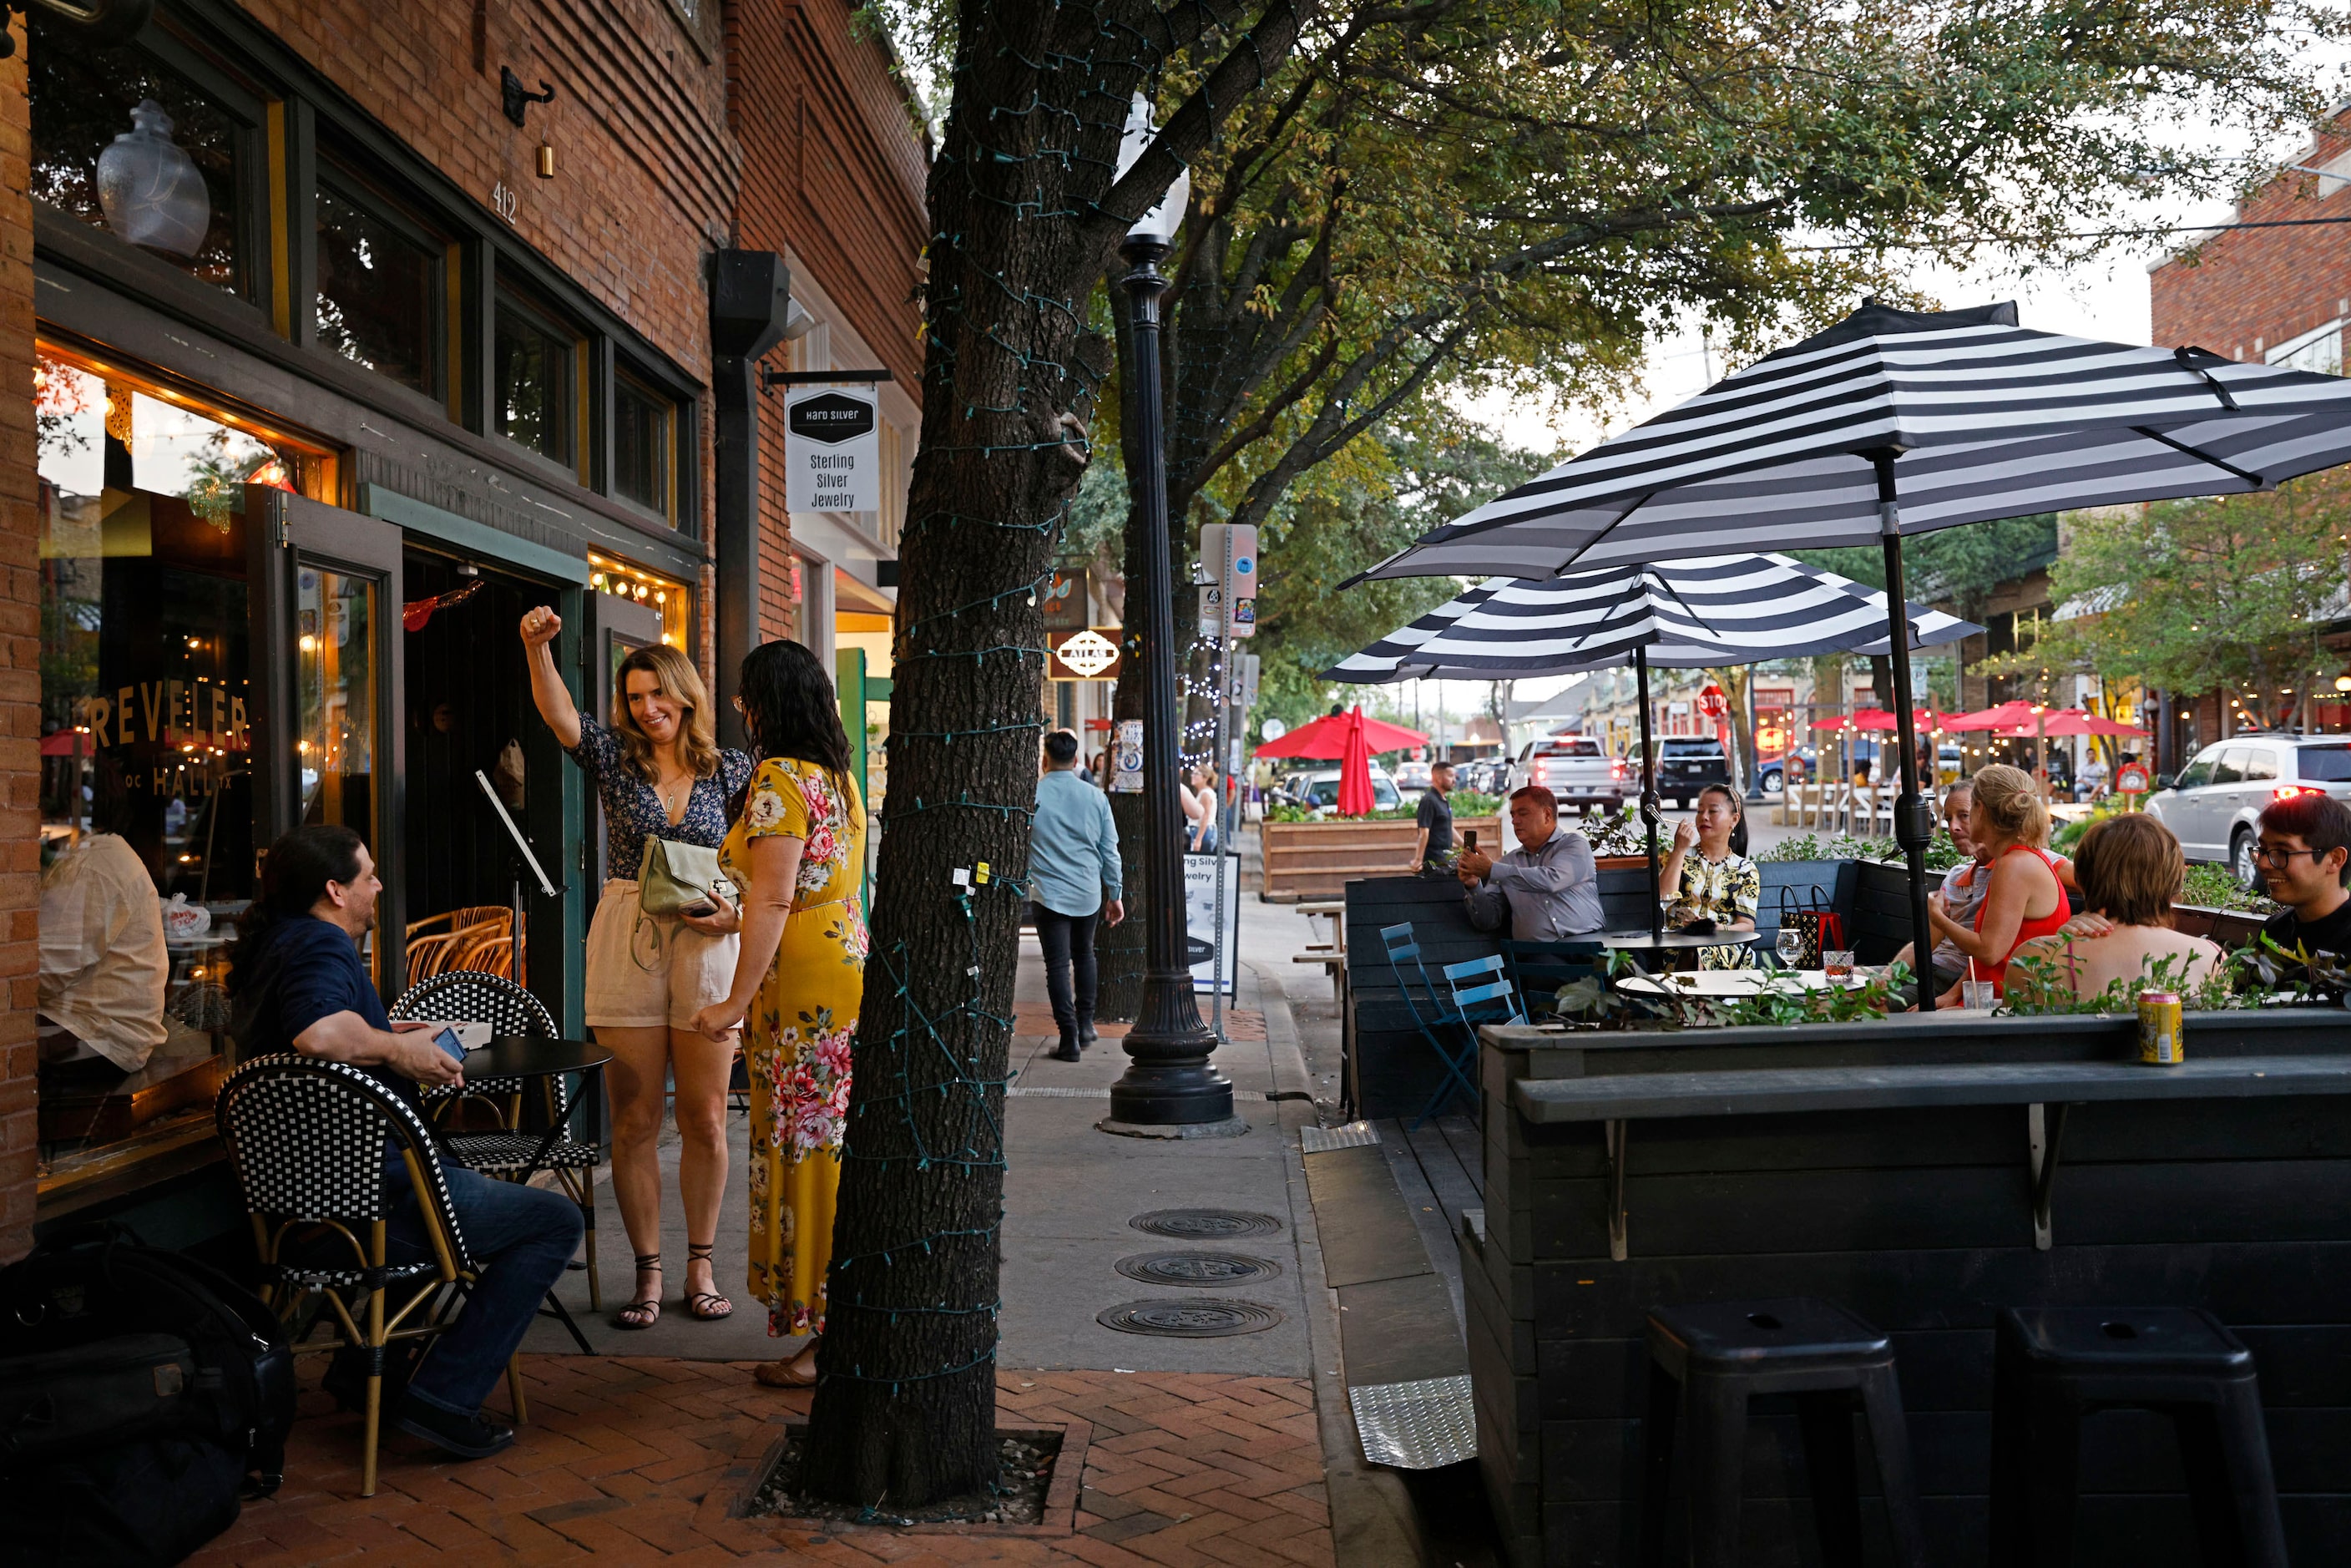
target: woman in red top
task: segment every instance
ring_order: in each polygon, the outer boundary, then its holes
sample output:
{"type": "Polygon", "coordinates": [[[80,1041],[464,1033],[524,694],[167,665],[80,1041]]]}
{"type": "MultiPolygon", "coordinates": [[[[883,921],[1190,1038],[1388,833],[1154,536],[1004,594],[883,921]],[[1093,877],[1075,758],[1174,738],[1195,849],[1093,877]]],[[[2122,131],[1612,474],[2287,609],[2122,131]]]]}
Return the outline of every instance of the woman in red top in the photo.
{"type": "MultiPolygon", "coordinates": [[[[1963,925],[1945,915],[1938,898],[1930,902],[1930,920],[1938,938],[1952,942],[1962,955],[1973,961],[1973,977],[2003,988],[2008,959],[2023,943],[2055,933],[2069,919],[2069,904],[2058,875],[2059,862],[2044,849],[2050,822],[2032,779],[2020,768],[1993,765],[1974,777],[1969,830],[1979,857],[1990,865],[1990,887],[1971,925],[1963,925]]],[[[1947,1003],[1959,996],[1957,986],[1942,999],[1947,1003]]]]}

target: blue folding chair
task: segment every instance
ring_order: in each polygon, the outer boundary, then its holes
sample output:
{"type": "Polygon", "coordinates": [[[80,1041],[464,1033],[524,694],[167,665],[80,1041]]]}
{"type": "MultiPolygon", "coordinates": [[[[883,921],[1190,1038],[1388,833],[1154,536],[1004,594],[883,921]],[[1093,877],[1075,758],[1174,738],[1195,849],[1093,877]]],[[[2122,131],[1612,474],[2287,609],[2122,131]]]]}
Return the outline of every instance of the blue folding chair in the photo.
{"type": "Polygon", "coordinates": [[[1478,1092],[1467,1068],[1476,1056],[1478,1022],[1522,1020],[1522,1009],[1516,1006],[1515,990],[1502,975],[1499,956],[1449,966],[1442,971],[1454,998],[1471,997],[1479,1015],[1474,1019],[1430,982],[1410,923],[1382,928],[1380,935],[1403,1000],[1420,1034],[1437,1056],[1446,1072],[1436,1092],[1410,1125],[1415,1131],[1458,1091],[1467,1094],[1474,1108],[1478,1092]],[[1426,1008],[1415,998],[1412,982],[1403,967],[1410,961],[1426,998],[1426,1008]],[[1460,1043],[1447,1044],[1447,1035],[1454,1035],[1460,1043]]]}
{"type": "Polygon", "coordinates": [[[1555,996],[1563,986],[1589,977],[1596,968],[1604,945],[1593,940],[1547,942],[1505,940],[1499,946],[1507,972],[1531,1020],[1556,1013],[1555,996]]]}

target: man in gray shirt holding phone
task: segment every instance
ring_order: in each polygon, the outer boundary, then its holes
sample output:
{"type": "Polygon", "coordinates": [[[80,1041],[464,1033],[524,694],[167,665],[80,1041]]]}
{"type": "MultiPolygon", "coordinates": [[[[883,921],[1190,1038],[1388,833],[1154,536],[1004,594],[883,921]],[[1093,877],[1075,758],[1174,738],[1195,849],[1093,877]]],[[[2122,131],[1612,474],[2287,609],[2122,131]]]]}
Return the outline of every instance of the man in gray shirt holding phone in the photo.
{"type": "Polygon", "coordinates": [[[1556,797],[1541,786],[1527,786],[1512,793],[1509,804],[1511,826],[1520,846],[1498,859],[1485,852],[1465,849],[1456,866],[1464,887],[1470,924],[1480,930],[1507,929],[1511,940],[1555,942],[1602,929],[1604,917],[1597,892],[1596,866],[1587,841],[1580,833],[1558,830],[1556,797]]]}

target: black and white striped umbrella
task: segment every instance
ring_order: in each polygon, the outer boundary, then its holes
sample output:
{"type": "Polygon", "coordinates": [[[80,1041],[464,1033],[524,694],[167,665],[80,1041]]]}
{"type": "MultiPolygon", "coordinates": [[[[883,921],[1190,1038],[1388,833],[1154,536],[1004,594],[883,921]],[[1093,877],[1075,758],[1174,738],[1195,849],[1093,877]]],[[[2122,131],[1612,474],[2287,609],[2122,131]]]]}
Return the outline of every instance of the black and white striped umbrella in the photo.
{"type": "MultiPolygon", "coordinates": [[[[1549,578],[1580,565],[1639,564],[1731,551],[1883,543],[1890,599],[1903,596],[1902,536],[1981,520],[2101,505],[2256,490],[2351,460],[2351,380],[2226,360],[2207,350],[2118,345],[2022,329],[2012,303],[1941,313],[1907,312],[1871,303],[1833,328],[1768,356],[1702,392],[1433,532],[1363,575],[1549,578]]],[[[1908,660],[1893,661],[1904,784],[1895,824],[1909,866],[1916,952],[1931,951],[1923,852],[1932,837],[1931,811],[1919,796],[1908,660]]]]}
{"type": "Polygon", "coordinates": [[[1750,550],[1865,545],[1882,540],[1890,502],[1905,536],[1975,521],[2108,504],[2255,490],[2351,460],[2351,379],[2229,361],[2201,350],[2117,345],[2022,329],[2011,304],[1943,313],[1911,313],[1872,304],[1832,329],[1764,358],[1698,395],[1426,535],[1363,576],[1551,577],[1570,569],[1750,550]]]}
{"type": "MultiPolygon", "coordinates": [[[[1376,684],[1416,678],[1481,680],[1517,679],[1632,664],[1637,649],[1648,666],[1706,667],[1842,652],[1882,654],[1889,648],[1886,595],[1861,583],[1781,555],[1746,554],[1701,558],[1649,568],[1622,566],[1574,571],[1548,580],[1489,580],[1335,665],[1322,678],[1352,684],[1376,684]]],[[[1914,604],[1907,607],[1914,647],[1951,643],[1983,630],[1976,624],[1914,604]]]]}

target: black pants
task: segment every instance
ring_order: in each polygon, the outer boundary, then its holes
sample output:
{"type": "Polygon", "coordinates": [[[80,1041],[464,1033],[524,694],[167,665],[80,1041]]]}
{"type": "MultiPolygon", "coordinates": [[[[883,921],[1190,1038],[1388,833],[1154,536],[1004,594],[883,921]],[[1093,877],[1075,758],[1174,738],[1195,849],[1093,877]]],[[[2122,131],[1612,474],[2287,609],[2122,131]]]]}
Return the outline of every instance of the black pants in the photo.
{"type": "Polygon", "coordinates": [[[1031,910],[1045,959],[1049,997],[1061,1040],[1071,1043],[1093,1025],[1097,994],[1097,969],[1093,941],[1100,911],[1081,915],[1065,915],[1032,903],[1031,910]]]}

